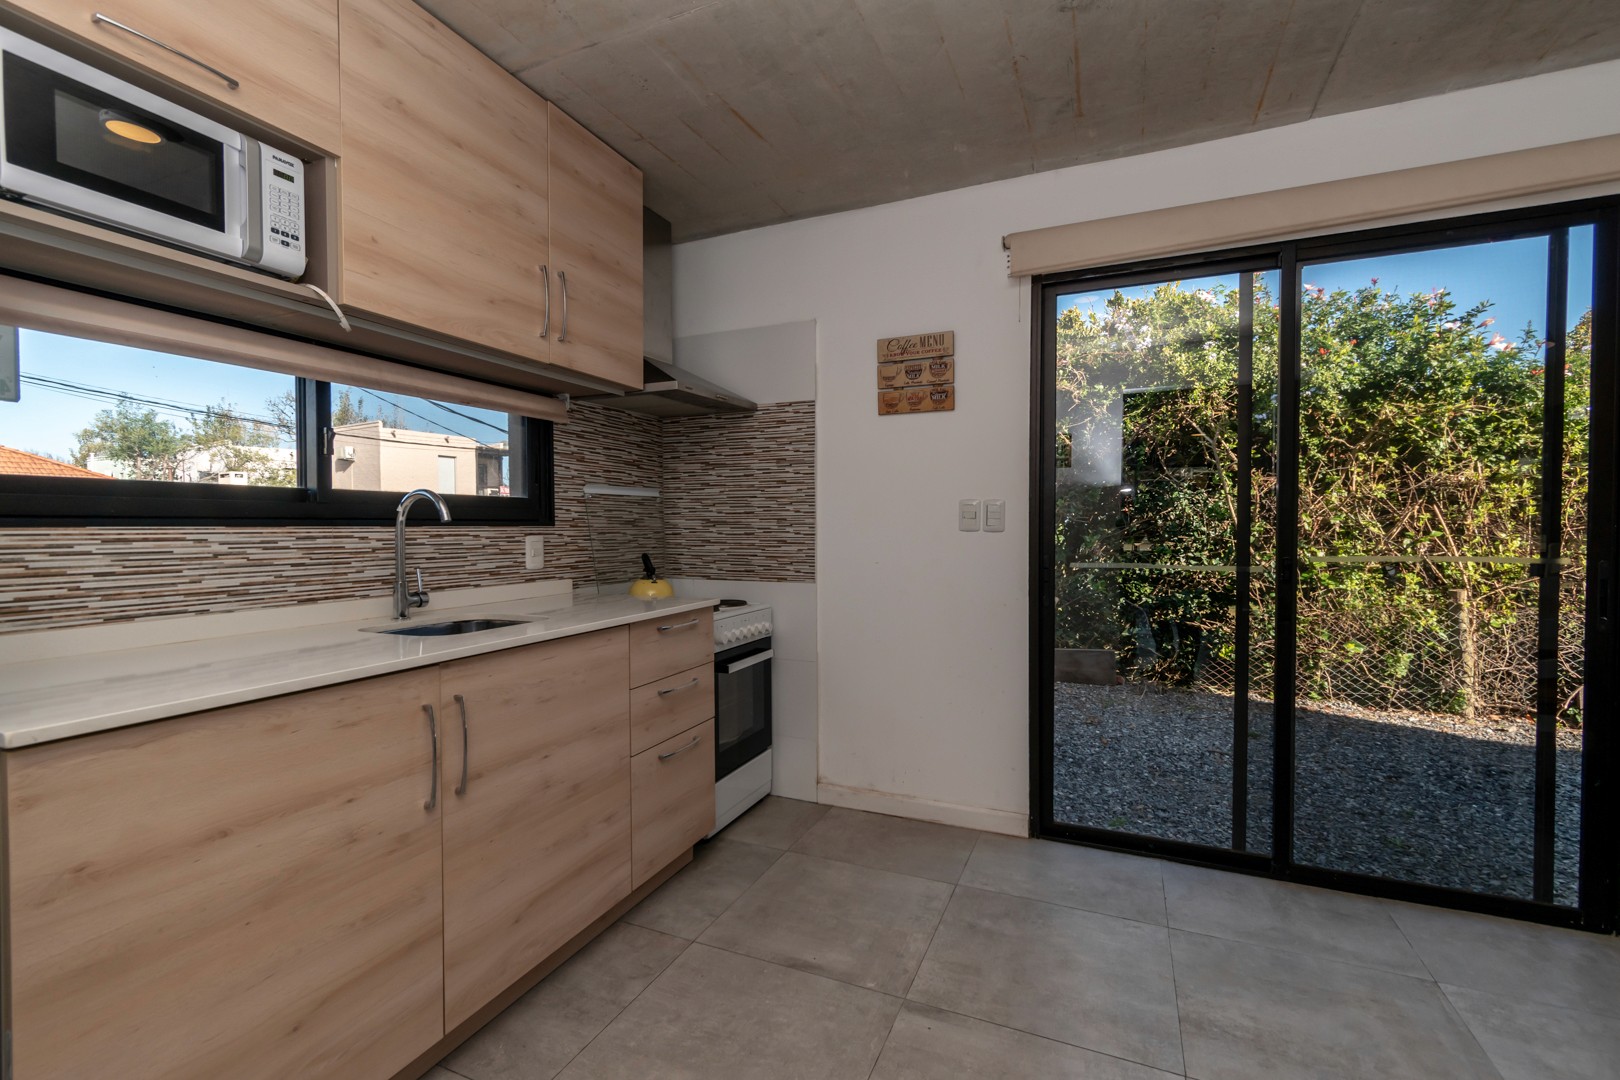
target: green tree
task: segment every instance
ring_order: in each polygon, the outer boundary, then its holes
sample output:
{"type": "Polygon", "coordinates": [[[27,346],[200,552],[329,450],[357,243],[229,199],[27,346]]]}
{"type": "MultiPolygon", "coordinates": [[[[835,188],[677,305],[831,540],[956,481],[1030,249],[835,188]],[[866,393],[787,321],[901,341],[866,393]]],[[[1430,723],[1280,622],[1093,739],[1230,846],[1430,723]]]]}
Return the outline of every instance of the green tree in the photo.
{"type": "Polygon", "coordinates": [[[122,398],[114,408],[98,411],[89,426],[77,433],[73,459],[75,465],[85,467],[92,454],[107,458],[125,467],[131,479],[172,481],[177,479],[182,458],[188,444],[186,438],[172,422],[161,419],[154,409],[139,409],[130,399],[122,398]]]}
{"type": "Polygon", "coordinates": [[[284,438],[278,424],[242,417],[230,403],[221,401],[219,405],[206,408],[203,413],[192,417],[189,443],[191,448],[207,457],[210,467],[221,472],[243,472],[253,485],[289,487],[296,483],[296,470],[282,464],[269,450],[279,446],[284,438]]]}
{"type": "MultiPolygon", "coordinates": [[[[1297,651],[1302,692],[1324,698],[1361,696],[1368,705],[1420,699],[1425,707],[1469,712],[1491,665],[1492,642],[1533,640],[1534,588],[1522,564],[1537,554],[1544,369],[1533,328],[1513,342],[1492,331],[1487,303],[1460,310],[1444,290],[1401,297],[1373,283],[1356,290],[1307,289],[1303,303],[1300,446],[1300,629],[1297,651]]],[[[1066,310],[1058,324],[1058,645],[1111,647],[1139,677],[1198,680],[1212,661],[1229,660],[1236,593],[1237,440],[1239,313],[1236,289],[1187,290],[1172,282],[1144,295],[1113,294],[1102,311],[1066,310]]],[[[1256,289],[1252,404],[1254,686],[1262,694],[1269,678],[1272,593],[1268,570],[1276,561],[1274,432],[1278,308],[1262,285],[1256,289]]],[[[1564,534],[1574,540],[1584,529],[1590,315],[1569,336],[1565,401],[1564,534]]]]}

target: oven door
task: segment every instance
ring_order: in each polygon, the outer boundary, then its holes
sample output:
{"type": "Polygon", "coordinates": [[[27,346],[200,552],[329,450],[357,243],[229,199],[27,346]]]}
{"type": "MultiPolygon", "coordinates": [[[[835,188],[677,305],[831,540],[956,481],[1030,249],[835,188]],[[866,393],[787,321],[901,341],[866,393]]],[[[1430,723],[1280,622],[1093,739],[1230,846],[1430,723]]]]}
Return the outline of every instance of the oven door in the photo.
{"type": "Polygon", "coordinates": [[[716,779],[726,776],[771,747],[772,657],[771,639],[764,638],[717,653],[715,661],[716,727],[716,779]]]}
{"type": "Polygon", "coordinates": [[[0,189],[49,206],[229,258],[242,258],[246,249],[247,197],[242,135],[15,33],[0,30],[0,189]]]}

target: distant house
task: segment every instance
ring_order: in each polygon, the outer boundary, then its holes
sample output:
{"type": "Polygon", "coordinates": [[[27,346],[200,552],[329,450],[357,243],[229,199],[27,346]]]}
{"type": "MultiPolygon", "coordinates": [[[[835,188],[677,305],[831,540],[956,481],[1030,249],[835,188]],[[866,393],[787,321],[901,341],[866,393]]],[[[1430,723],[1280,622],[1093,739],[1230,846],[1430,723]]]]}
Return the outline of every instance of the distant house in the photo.
{"type": "MultiPolygon", "coordinates": [[[[295,470],[297,466],[296,450],[284,447],[232,446],[227,447],[195,448],[181,452],[176,459],[174,480],[180,482],[246,485],[266,481],[250,472],[229,470],[225,466],[233,459],[246,455],[259,462],[268,470],[295,470]]],[[[86,464],[113,478],[134,479],[134,471],[128,463],[91,453],[86,464]]]]}
{"type": "Polygon", "coordinates": [[[464,436],[388,426],[379,420],[335,426],[333,440],[333,488],[372,491],[406,491],[424,487],[445,494],[505,494],[504,464],[508,449],[505,443],[486,445],[464,436]]]}
{"type": "Polygon", "coordinates": [[[0,445],[0,474],[79,478],[107,479],[112,477],[105,473],[97,472],[44,456],[0,445]]]}

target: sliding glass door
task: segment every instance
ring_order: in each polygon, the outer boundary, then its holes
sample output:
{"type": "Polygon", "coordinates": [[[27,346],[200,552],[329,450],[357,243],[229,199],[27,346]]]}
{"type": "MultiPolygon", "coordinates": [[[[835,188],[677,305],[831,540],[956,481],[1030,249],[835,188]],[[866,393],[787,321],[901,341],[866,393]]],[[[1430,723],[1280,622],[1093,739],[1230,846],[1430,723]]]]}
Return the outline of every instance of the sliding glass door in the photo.
{"type": "Polygon", "coordinates": [[[1226,260],[1041,282],[1036,462],[1040,499],[1033,553],[1035,817],[1043,833],[1374,891],[1600,927],[1613,922],[1616,846],[1606,782],[1615,783],[1611,633],[1606,612],[1613,560],[1614,207],[1592,206],[1286,244],[1226,260]]]}

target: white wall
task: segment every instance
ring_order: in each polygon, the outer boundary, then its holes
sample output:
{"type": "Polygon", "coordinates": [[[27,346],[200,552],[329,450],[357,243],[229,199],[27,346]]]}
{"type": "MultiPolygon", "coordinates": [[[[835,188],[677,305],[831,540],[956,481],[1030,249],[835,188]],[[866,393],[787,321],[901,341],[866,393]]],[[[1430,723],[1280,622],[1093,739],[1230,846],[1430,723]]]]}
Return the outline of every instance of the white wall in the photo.
{"type": "Polygon", "coordinates": [[[685,337],[812,318],[818,322],[818,565],[820,798],[826,801],[1016,832],[1027,818],[1027,518],[1030,339],[1028,283],[1008,280],[1000,238],[1010,232],[1620,132],[1620,61],[1280,128],[1179,149],[1064,170],[686,244],[676,247],[676,333],[685,337]],[[881,336],[940,330],[957,332],[958,402],[955,413],[878,418],[875,407],[874,343],[881,336]],[[955,532],[955,501],[970,497],[1007,499],[1009,528],[1001,535],[955,532]]]}

